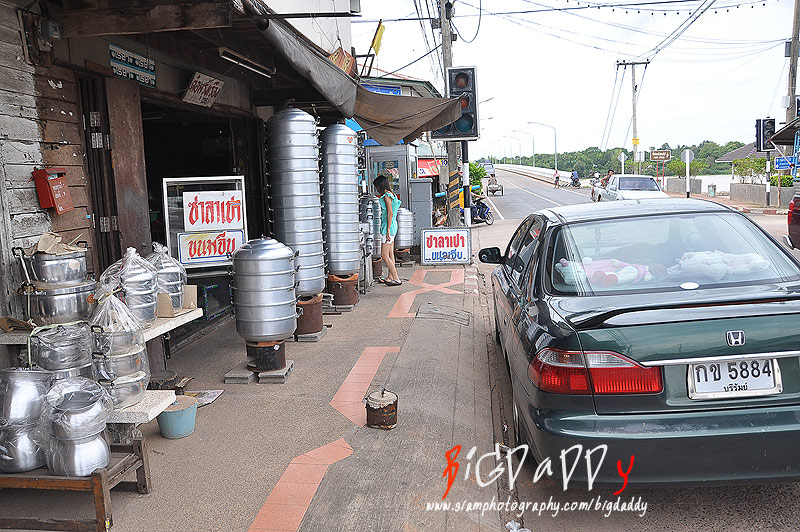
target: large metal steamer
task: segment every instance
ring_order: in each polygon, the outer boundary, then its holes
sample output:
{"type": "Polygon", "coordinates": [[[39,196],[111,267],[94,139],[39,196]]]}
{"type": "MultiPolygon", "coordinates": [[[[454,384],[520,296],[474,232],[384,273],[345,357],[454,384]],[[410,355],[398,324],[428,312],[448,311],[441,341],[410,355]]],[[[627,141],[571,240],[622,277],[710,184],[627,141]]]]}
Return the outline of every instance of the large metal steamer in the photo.
{"type": "Polygon", "coordinates": [[[395,248],[397,250],[410,248],[413,244],[414,230],[414,214],[406,208],[400,207],[397,214],[397,224],[398,228],[395,240],[395,248]]]}
{"type": "Polygon", "coordinates": [[[360,261],[359,207],[357,163],[357,144],[356,133],[346,125],[335,124],[326,128],[321,135],[322,186],[324,202],[323,208],[326,243],[325,249],[329,273],[338,276],[353,274],[359,271],[360,261]]]}
{"type": "Polygon", "coordinates": [[[261,238],[248,241],[233,254],[232,279],[232,289],[237,331],[247,344],[248,357],[255,360],[253,366],[259,370],[274,370],[285,366],[285,357],[283,353],[283,342],[294,334],[297,324],[296,298],[295,294],[296,280],[295,252],[280,242],[270,238],[261,238]]]}
{"type": "Polygon", "coordinates": [[[325,284],[325,267],[322,230],[322,218],[319,173],[319,152],[315,118],[299,109],[287,109],[277,112],[267,123],[269,176],[271,201],[273,212],[273,229],[275,237],[297,253],[296,261],[298,268],[296,294],[300,296],[314,295],[323,291],[325,284]]]}

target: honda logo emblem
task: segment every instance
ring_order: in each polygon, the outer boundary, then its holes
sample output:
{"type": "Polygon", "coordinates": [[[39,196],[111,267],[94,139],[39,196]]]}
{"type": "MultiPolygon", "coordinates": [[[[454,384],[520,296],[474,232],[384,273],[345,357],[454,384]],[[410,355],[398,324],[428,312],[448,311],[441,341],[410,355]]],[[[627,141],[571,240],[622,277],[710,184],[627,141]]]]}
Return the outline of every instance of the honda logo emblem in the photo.
{"type": "Polygon", "coordinates": [[[726,331],[726,337],[728,345],[732,347],[736,346],[740,346],[745,344],[745,334],[743,330],[738,330],[734,331],[726,331]]]}

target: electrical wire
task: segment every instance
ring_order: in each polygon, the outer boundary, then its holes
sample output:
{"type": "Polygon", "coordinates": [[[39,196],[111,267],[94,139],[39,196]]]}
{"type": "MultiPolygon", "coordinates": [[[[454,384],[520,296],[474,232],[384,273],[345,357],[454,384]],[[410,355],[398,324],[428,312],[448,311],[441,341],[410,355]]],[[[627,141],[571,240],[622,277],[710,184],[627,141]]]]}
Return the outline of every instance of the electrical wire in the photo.
{"type": "Polygon", "coordinates": [[[414,64],[428,56],[440,48],[441,48],[441,44],[437,46],[411,62],[397,69],[377,77],[382,78],[387,77],[400,71],[414,64]]]}
{"type": "Polygon", "coordinates": [[[657,54],[676,40],[686,31],[714,4],[716,0],[705,0],[698,8],[669,35],[666,37],[657,45],[649,51],[639,55],[633,60],[638,60],[643,59],[652,60],[657,54]]]}
{"type": "MultiPolygon", "coordinates": [[[[428,36],[424,24],[425,23],[420,19],[420,29],[422,33],[424,43],[427,51],[430,52],[431,46],[428,40],[428,36]]],[[[433,56],[429,56],[429,63],[431,68],[431,72],[435,74],[437,73],[437,65],[436,60],[433,56]]],[[[417,13],[421,18],[422,15],[422,11],[419,0],[413,0],[415,9],[417,13]]]]}
{"type": "Polygon", "coordinates": [[[612,87],[612,91],[609,103],[608,110],[604,127],[603,132],[601,137],[601,141],[598,146],[602,146],[606,136],[606,132],[611,114],[611,110],[614,102],[614,96],[616,92],[617,88],[617,83],[619,75],[619,70],[616,68],[614,82],[612,87]]]}
{"type": "Polygon", "coordinates": [[[479,4],[478,9],[479,10],[477,27],[475,31],[475,35],[470,39],[468,40],[464,38],[462,33],[458,29],[455,25],[455,23],[453,20],[453,26],[459,36],[460,35],[462,38],[463,42],[468,44],[474,42],[477,37],[480,30],[481,23],[483,10],[482,9],[482,0],[479,0],[479,4]]]}
{"type": "Polygon", "coordinates": [[[607,136],[605,143],[601,148],[601,150],[605,150],[610,140],[611,132],[613,128],[613,124],[615,119],[616,113],[617,108],[622,91],[621,89],[624,83],[624,78],[628,67],[624,67],[622,78],[620,82],[620,89],[617,94],[617,97],[612,114],[607,136]]]}

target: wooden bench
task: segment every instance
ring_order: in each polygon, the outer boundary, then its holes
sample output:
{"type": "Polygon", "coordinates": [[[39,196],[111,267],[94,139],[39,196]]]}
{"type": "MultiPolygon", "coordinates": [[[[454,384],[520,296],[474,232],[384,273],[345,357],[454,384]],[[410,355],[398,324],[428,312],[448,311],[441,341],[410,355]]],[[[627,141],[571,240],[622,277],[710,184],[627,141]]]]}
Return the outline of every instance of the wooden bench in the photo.
{"type": "Polygon", "coordinates": [[[66,519],[30,518],[10,518],[0,517],[0,529],[49,530],[88,532],[95,531],[99,532],[106,531],[113,525],[110,490],[115,487],[121,490],[136,491],[142,494],[150,493],[151,485],[149,463],[144,439],[138,439],[129,444],[112,444],[110,462],[106,468],[97,470],[87,477],[66,477],[53,475],[45,467],[30,472],[13,474],[0,474],[0,489],[29,489],[63,491],[78,491],[91,492],[94,498],[95,518],[71,520],[66,519]],[[136,472],[136,481],[123,481],[124,476],[131,471],[136,472]]]}

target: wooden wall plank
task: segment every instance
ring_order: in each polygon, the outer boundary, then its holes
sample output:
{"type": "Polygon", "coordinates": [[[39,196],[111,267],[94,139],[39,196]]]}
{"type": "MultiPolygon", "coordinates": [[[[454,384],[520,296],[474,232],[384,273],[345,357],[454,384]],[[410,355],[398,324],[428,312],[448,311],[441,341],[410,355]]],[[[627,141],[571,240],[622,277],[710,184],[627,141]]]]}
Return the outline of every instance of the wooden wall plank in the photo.
{"type": "Polygon", "coordinates": [[[32,65],[26,63],[22,49],[18,44],[11,44],[0,42],[0,66],[10,69],[18,70],[29,73],[34,73],[35,69],[32,65]]]}
{"type": "Polygon", "coordinates": [[[41,234],[51,230],[51,226],[50,217],[44,212],[32,214],[11,215],[11,225],[12,237],[18,238],[42,235],[41,234]]]}
{"type": "Polygon", "coordinates": [[[46,142],[72,144],[80,144],[81,140],[81,134],[76,123],[70,123],[55,121],[41,121],[42,141],[46,142]]]}
{"type": "Polygon", "coordinates": [[[65,166],[76,165],[83,166],[83,150],[81,145],[63,144],[53,144],[34,142],[10,141],[0,140],[0,157],[8,164],[20,164],[56,166],[65,166]]]}
{"type": "Polygon", "coordinates": [[[18,92],[12,92],[5,90],[5,87],[0,87],[0,103],[1,105],[28,107],[34,109],[36,108],[36,98],[32,95],[22,94],[18,92]]]}
{"type": "Polygon", "coordinates": [[[82,167],[84,163],[84,151],[82,145],[78,144],[42,144],[41,149],[41,155],[43,163],[48,166],[65,166],[78,165],[82,167]]]}
{"type": "Polygon", "coordinates": [[[84,230],[88,232],[88,228],[90,225],[90,220],[86,218],[87,214],[87,210],[86,207],[80,207],[63,214],[52,216],[52,229],[57,232],[76,230],[84,230]]]}
{"type": "MultiPolygon", "coordinates": [[[[0,42],[19,47],[23,46],[22,45],[21,34],[16,28],[16,23],[14,28],[4,25],[0,25],[0,42]]],[[[14,20],[16,20],[16,15],[14,15],[14,20]]]]}
{"type": "Polygon", "coordinates": [[[27,142],[0,140],[0,159],[7,164],[41,164],[42,159],[41,146],[38,142],[27,142]]]}
{"type": "Polygon", "coordinates": [[[79,115],[77,110],[77,106],[73,103],[43,98],[39,98],[37,104],[38,118],[42,120],[57,121],[77,124],[79,121],[79,115]]]}
{"type": "MultiPolygon", "coordinates": [[[[36,186],[31,179],[32,173],[36,168],[41,168],[43,165],[22,164],[9,164],[5,166],[6,174],[6,185],[9,189],[32,188],[36,186]]],[[[88,182],[83,165],[66,165],[62,167],[65,169],[67,181],[70,187],[86,186],[88,182]]],[[[48,167],[59,165],[47,164],[48,167]]]]}

